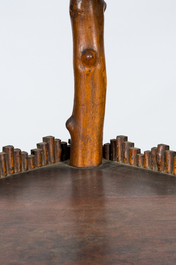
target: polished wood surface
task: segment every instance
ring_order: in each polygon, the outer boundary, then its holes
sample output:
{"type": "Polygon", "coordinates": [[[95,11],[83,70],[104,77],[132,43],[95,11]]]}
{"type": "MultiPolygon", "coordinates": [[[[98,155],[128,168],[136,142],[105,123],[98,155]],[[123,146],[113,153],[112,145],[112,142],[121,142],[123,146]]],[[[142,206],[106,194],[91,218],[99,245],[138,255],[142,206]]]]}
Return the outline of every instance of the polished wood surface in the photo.
{"type": "Polygon", "coordinates": [[[124,164],[138,167],[153,171],[157,171],[161,173],[165,173],[169,175],[176,175],[176,151],[171,151],[169,145],[165,144],[158,144],[157,147],[152,147],[151,150],[144,151],[144,154],[141,153],[141,149],[137,147],[133,147],[136,145],[132,142],[128,141],[128,137],[127,136],[119,135],[116,139],[111,139],[109,143],[105,143],[103,147],[103,157],[107,160],[116,161],[124,164]]]}
{"type": "Polygon", "coordinates": [[[0,178],[8,177],[10,175],[21,172],[22,173],[29,170],[40,167],[45,166],[62,161],[66,160],[70,158],[70,145],[67,145],[67,142],[61,142],[61,140],[56,138],[53,136],[45,136],[47,137],[43,137],[43,142],[38,143],[36,144],[37,148],[31,149],[31,155],[28,155],[28,153],[24,151],[22,151],[18,148],[14,148],[14,146],[9,145],[2,148],[3,152],[0,152],[0,178]]]}
{"type": "Polygon", "coordinates": [[[73,34],[74,71],[75,85],[74,103],[72,116],[68,120],[66,124],[71,136],[70,165],[77,167],[88,167],[97,166],[102,163],[102,141],[106,94],[106,71],[104,49],[104,12],[106,8],[106,3],[102,0],[70,0],[70,12],[73,34]]]}
{"type": "Polygon", "coordinates": [[[0,180],[0,264],[5,265],[52,265],[57,264],[74,265],[99,264],[103,265],[132,264],[163,264],[176,264],[176,177],[138,168],[104,160],[103,164],[99,167],[88,169],[80,169],[69,166],[68,162],[55,164],[8,177],[0,180]]]}

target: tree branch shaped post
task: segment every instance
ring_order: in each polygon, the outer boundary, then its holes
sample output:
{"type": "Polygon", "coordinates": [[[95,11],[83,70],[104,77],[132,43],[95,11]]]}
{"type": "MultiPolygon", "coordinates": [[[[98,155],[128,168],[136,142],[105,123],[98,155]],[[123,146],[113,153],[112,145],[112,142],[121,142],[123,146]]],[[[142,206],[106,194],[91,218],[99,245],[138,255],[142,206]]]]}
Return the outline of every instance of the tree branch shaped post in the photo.
{"type": "Polygon", "coordinates": [[[105,109],[106,93],[106,87],[107,83],[106,76],[106,70],[104,50],[104,12],[106,8],[106,3],[102,0],[70,0],[70,13],[72,25],[73,35],[74,72],[75,84],[74,104],[72,116],[66,121],[66,126],[70,133],[71,137],[71,142],[70,165],[77,167],[84,167],[82,168],[97,166],[102,163],[102,151],[103,129],[105,109]]]}

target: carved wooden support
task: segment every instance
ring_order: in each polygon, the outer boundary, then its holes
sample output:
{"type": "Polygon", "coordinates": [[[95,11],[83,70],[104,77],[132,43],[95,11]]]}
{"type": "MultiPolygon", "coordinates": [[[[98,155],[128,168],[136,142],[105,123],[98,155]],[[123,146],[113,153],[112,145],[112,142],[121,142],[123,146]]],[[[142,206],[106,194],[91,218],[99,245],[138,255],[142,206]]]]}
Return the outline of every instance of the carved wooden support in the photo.
{"type": "Polygon", "coordinates": [[[111,144],[108,143],[104,144],[103,152],[103,154],[104,152],[103,157],[108,160],[110,159],[110,145],[111,144]]]}
{"type": "Polygon", "coordinates": [[[110,160],[115,161],[116,159],[116,139],[111,139],[110,142],[111,143],[110,148],[110,160]]]}
{"type": "Polygon", "coordinates": [[[137,154],[138,154],[142,151],[138,148],[132,147],[130,147],[130,165],[136,166],[137,164],[137,154]]]}
{"type": "Polygon", "coordinates": [[[7,172],[6,161],[7,156],[5,152],[0,152],[0,178],[3,178],[7,176],[7,172]]]}
{"type": "Polygon", "coordinates": [[[97,166],[102,163],[102,146],[103,128],[105,108],[106,90],[106,72],[104,50],[104,13],[106,6],[104,0],[70,0],[70,13],[72,25],[73,35],[74,72],[75,82],[74,104],[72,116],[66,121],[66,126],[70,133],[71,137],[70,164],[76,167],[86,167],[97,166]]]}
{"type": "Polygon", "coordinates": [[[28,169],[28,153],[24,151],[21,152],[22,167],[22,171],[27,171],[28,169]]]}
{"type": "Polygon", "coordinates": [[[144,154],[137,154],[137,166],[141,168],[145,167],[144,166],[144,154]]]}
{"type": "Polygon", "coordinates": [[[15,173],[18,173],[22,171],[22,167],[21,154],[21,150],[19,149],[14,149],[14,164],[15,168],[14,166],[15,170],[15,173]]]}
{"type": "Polygon", "coordinates": [[[151,151],[148,150],[144,152],[144,168],[149,169],[151,169],[151,151]]]}
{"type": "Polygon", "coordinates": [[[155,147],[154,146],[151,150],[151,169],[153,170],[157,170],[157,148],[155,147]]]}
{"type": "Polygon", "coordinates": [[[14,174],[15,170],[14,172],[14,147],[12,145],[8,145],[8,146],[3,147],[3,152],[5,152],[7,156],[6,155],[7,159],[6,162],[7,170],[7,174],[9,175],[14,174]]]}
{"type": "Polygon", "coordinates": [[[116,160],[119,162],[123,162],[123,143],[126,141],[128,141],[128,137],[127,136],[119,135],[121,136],[117,136],[116,139],[116,160]]]}

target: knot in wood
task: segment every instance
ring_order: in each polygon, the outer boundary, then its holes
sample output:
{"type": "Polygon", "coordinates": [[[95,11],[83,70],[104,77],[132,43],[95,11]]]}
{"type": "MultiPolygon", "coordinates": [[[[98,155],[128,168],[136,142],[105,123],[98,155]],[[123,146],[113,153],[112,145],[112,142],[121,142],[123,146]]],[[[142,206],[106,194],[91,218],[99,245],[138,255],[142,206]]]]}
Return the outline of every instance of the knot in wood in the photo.
{"type": "Polygon", "coordinates": [[[88,50],[83,51],[82,56],[82,63],[87,67],[91,67],[95,65],[96,61],[96,53],[95,51],[91,49],[86,49],[88,50]]]}

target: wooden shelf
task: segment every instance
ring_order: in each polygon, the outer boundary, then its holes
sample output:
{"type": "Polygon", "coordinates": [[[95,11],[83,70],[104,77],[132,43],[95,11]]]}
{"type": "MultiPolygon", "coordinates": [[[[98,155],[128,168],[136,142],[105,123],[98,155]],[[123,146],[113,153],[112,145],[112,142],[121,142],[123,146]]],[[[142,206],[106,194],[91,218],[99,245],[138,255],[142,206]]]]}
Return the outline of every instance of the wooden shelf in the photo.
{"type": "Polygon", "coordinates": [[[34,264],[38,265],[51,264],[109,264],[175,264],[176,258],[176,239],[175,235],[176,227],[176,178],[167,174],[163,174],[120,164],[116,162],[104,160],[101,166],[90,169],[80,169],[69,166],[68,161],[58,163],[21,174],[17,174],[0,180],[0,239],[1,246],[0,250],[1,264],[34,264]]]}

